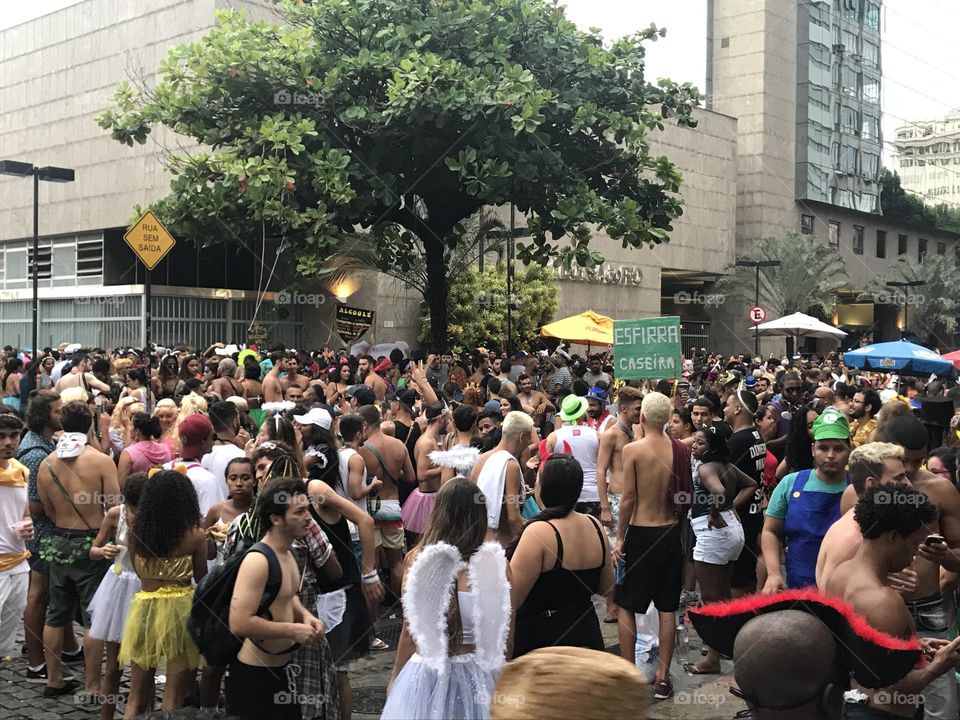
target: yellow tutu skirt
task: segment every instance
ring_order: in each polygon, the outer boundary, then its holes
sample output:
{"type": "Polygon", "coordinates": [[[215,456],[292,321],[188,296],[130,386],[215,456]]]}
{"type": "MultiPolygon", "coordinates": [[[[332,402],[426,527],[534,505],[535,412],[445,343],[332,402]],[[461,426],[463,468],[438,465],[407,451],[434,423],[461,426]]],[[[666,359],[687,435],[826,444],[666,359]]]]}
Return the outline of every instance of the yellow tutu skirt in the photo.
{"type": "Polygon", "coordinates": [[[201,667],[203,663],[201,654],[190,636],[187,624],[192,604],[194,589],[190,586],[165,586],[156,591],[140,591],[133,598],[124,628],[118,659],[122,666],[131,661],[144,668],[158,668],[165,662],[168,673],[201,667]]]}

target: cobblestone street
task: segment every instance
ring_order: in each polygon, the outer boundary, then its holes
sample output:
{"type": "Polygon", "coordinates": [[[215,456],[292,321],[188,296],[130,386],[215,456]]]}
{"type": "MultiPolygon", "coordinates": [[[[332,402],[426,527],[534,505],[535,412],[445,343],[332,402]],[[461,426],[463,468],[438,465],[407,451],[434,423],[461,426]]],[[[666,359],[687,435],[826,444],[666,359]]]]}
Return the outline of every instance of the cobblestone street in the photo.
{"type": "MultiPolygon", "coordinates": [[[[652,702],[647,716],[652,720],[715,720],[732,717],[746,706],[728,691],[733,679],[729,674],[732,664],[724,660],[724,676],[688,676],[674,658],[672,674],[676,693],[671,700],[652,702]]],[[[99,717],[97,707],[82,704],[82,698],[78,696],[49,699],[42,698],[43,684],[26,680],[26,656],[19,656],[4,661],[0,667],[0,718],[7,720],[79,720],[99,717]]],[[[354,663],[350,672],[354,696],[354,720],[374,720],[378,718],[384,702],[386,685],[391,672],[401,623],[399,611],[388,610],[383,614],[378,625],[378,636],[390,645],[391,650],[375,653],[354,663]]],[[[607,650],[617,651],[616,625],[602,624],[607,650]]],[[[68,667],[81,680],[83,675],[82,664],[73,664],[68,667]]],[[[699,640],[691,643],[690,653],[699,655],[699,640]]],[[[126,694],[128,676],[125,672],[121,687],[121,696],[126,694]]],[[[122,708],[115,717],[122,718],[122,708]]],[[[596,720],[615,720],[610,717],[596,720]]]]}

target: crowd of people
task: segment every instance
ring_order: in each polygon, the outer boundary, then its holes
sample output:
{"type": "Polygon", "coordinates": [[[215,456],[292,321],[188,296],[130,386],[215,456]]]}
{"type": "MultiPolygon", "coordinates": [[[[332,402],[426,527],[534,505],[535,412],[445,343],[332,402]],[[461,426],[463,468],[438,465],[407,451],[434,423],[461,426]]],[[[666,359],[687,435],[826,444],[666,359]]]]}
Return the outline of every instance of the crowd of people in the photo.
{"type": "MultiPolygon", "coordinates": [[[[813,588],[848,605],[878,633],[905,641],[920,634],[929,663],[880,693],[853,678],[835,701],[848,717],[958,717],[955,591],[960,583],[959,388],[947,379],[896,377],[847,369],[839,355],[762,359],[691,352],[678,379],[618,380],[610,354],[572,355],[567,348],[509,355],[483,350],[409,357],[396,350],[385,357],[250,347],[103,349],[65,345],[30,356],[5,347],[0,389],[0,657],[25,653],[28,679],[44,684],[44,697],[73,695],[111,719],[122,705],[125,718],[195,705],[243,718],[350,718],[350,662],[372,652],[396,650],[383,718],[496,718],[507,687],[571,646],[570,667],[588,661],[629,685],[646,679],[656,700],[674,695],[671,666],[682,609],[813,588]],[[397,648],[377,636],[381,608],[398,603],[404,620],[397,648]],[[616,623],[622,667],[576,654],[605,651],[600,623],[616,623]],[[921,411],[925,402],[951,403],[953,420],[933,420],[921,411]],[[121,674],[129,667],[130,691],[121,697],[121,674]],[[69,668],[84,663],[82,685],[69,668]]],[[[682,666],[690,675],[716,674],[731,649],[718,641],[682,666]]],[[[769,698],[747,697],[754,709],[783,708],[790,678],[769,678],[769,698]]],[[[640,713],[643,693],[624,688],[630,710],[640,713]]]]}

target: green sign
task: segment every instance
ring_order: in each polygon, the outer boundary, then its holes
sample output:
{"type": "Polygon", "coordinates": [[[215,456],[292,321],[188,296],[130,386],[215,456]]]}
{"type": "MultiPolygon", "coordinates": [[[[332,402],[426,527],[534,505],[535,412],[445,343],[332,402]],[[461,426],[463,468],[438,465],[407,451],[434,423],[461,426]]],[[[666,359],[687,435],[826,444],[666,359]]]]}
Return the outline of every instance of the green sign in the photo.
{"type": "Polygon", "coordinates": [[[682,357],[680,330],[680,318],[676,316],[631,320],[614,320],[614,361],[615,377],[622,380],[639,379],[670,379],[680,377],[682,369],[682,357]]]}

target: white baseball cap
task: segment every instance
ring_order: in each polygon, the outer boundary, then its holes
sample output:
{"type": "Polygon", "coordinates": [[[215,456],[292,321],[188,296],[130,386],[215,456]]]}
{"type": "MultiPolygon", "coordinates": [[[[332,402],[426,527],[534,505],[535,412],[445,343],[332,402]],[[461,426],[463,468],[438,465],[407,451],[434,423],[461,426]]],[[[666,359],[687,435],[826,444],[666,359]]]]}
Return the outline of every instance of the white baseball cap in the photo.
{"type": "Polygon", "coordinates": [[[315,425],[327,430],[331,429],[332,421],[332,416],[326,409],[314,407],[305,415],[295,415],[294,420],[301,425],[315,425]]]}

